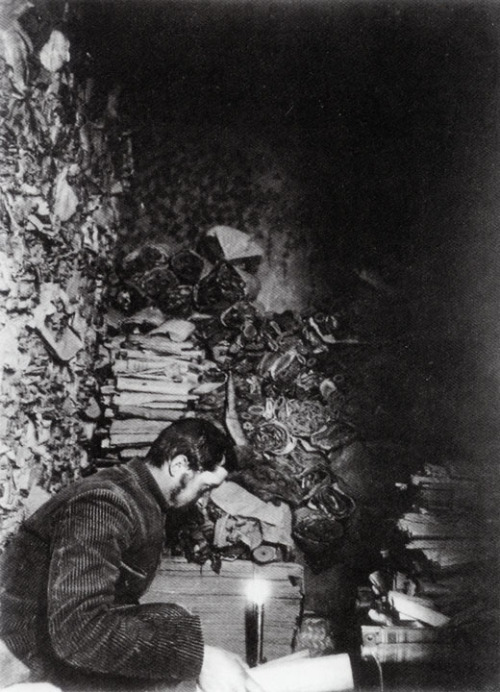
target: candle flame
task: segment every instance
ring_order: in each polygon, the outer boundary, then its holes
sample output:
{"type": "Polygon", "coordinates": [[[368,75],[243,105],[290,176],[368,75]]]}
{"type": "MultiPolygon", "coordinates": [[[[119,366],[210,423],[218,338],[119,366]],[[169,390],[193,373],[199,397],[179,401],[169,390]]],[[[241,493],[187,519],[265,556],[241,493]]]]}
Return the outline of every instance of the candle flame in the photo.
{"type": "Polygon", "coordinates": [[[248,600],[258,605],[263,605],[269,594],[269,585],[267,581],[257,577],[255,577],[248,582],[246,591],[248,600]]]}

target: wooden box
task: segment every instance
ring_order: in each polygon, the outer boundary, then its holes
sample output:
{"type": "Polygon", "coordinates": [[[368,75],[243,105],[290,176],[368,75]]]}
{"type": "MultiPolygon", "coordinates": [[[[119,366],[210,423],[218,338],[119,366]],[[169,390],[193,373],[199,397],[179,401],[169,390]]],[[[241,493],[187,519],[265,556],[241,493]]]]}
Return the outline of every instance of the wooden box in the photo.
{"type": "Polygon", "coordinates": [[[216,574],[208,563],[202,567],[188,562],[182,558],[169,558],[163,560],[150,588],[143,598],[142,602],[175,602],[200,616],[206,644],[220,647],[235,652],[245,659],[245,606],[247,602],[247,585],[255,577],[266,581],[269,593],[264,606],[264,637],[263,654],[265,661],[288,655],[292,652],[292,641],[301,613],[303,593],[303,569],[301,565],[281,562],[259,565],[247,560],[223,561],[220,574],[216,574]]]}

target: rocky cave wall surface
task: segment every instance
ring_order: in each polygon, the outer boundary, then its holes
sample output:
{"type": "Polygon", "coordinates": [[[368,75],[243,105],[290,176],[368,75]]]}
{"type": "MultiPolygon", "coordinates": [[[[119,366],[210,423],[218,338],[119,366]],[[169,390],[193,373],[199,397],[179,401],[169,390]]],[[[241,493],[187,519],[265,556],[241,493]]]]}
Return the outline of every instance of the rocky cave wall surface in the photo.
{"type": "Polygon", "coordinates": [[[22,0],[10,0],[0,5],[0,340],[0,543],[4,542],[27,513],[43,499],[83,473],[89,466],[88,453],[99,412],[94,371],[98,337],[101,327],[100,308],[103,289],[119,231],[120,208],[132,173],[129,141],[117,124],[111,101],[99,94],[92,76],[73,72],[79,60],[71,43],[71,24],[76,20],[68,4],[37,2],[35,6],[22,0]]]}

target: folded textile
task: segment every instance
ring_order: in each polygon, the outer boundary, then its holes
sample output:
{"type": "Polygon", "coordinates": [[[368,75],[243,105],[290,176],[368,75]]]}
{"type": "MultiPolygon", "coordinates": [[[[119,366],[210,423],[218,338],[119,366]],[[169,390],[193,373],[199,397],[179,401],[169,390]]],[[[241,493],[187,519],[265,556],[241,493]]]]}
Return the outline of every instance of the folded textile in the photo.
{"type": "Polygon", "coordinates": [[[293,547],[293,541],[291,536],[292,524],[291,509],[284,503],[277,505],[265,502],[256,497],[234,482],[228,481],[211,492],[211,499],[219,508],[232,517],[242,517],[258,519],[261,525],[263,540],[268,543],[282,544],[293,547]]]}

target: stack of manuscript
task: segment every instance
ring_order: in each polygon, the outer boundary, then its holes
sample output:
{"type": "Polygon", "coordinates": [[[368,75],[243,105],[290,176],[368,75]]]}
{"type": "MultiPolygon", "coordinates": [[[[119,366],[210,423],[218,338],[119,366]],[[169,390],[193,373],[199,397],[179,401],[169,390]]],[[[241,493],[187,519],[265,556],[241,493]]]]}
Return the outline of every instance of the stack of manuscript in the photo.
{"type": "Polygon", "coordinates": [[[202,567],[188,562],[183,558],[168,558],[163,561],[143,601],[148,602],[175,602],[200,616],[206,643],[230,650],[245,658],[245,609],[248,605],[248,588],[255,579],[263,580],[268,594],[264,605],[264,624],[263,655],[268,661],[291,653],[294,634],[301,611],[303,575],[303,566],[294,563],[274,562],[262,566],[246,560],[223,561],[220,573],[216,574],[208,563],[202,567]]]}
{"type": "Polygon", "coordinates": [[[105,416],[110,424],[103,433],[102,449],[117,455],[121,459],[145,455],[150,445],[162,430],[173,422],[182,418],[192,416],[201,397],[210,394],[223,386],[224,378],[214,362],[208,360],[203,349],[197,347],[190,338],[189,322],[182,320],[168,320],[162,325],[147,334],[131,334],[126,340],[118,338],[108,344],[110,365],[113,377],[100,389],[106,404],[105,416]],[[171,337],[175,326],[175,338],[171,337]],[[184,332],[179,335],[182,326],[184,332]]]}

